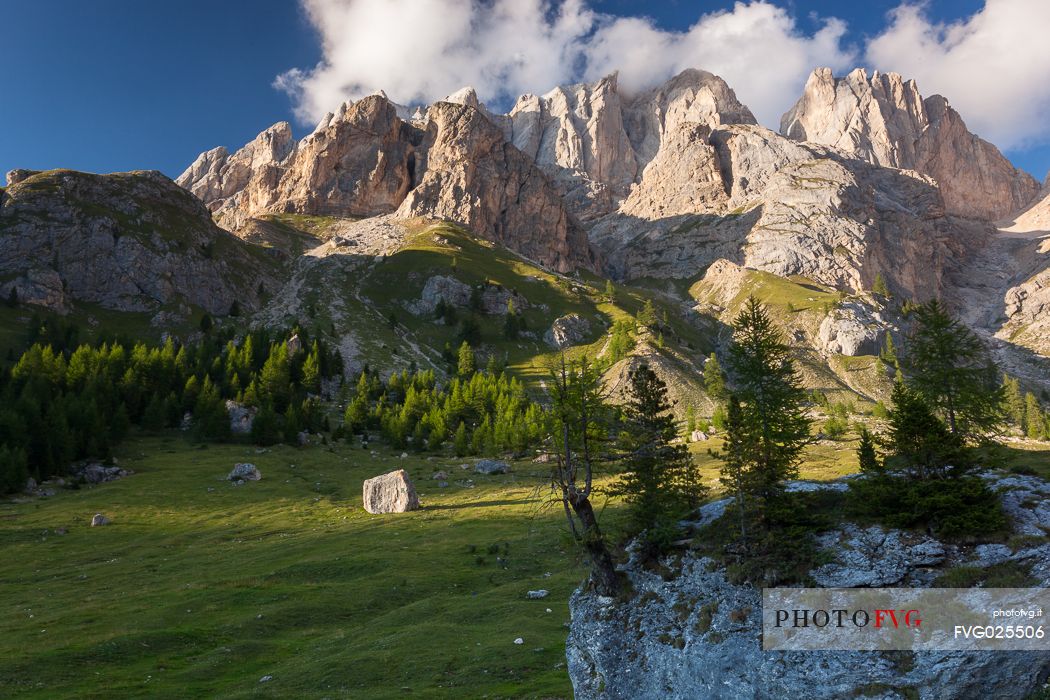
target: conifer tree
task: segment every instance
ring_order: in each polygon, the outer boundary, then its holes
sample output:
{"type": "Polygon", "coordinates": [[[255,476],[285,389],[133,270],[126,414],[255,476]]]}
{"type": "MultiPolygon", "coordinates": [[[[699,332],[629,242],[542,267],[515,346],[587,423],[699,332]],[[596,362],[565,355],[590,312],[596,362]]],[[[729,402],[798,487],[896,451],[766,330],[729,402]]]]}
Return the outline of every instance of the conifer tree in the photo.
{"type": "Polygon", "coordinates": [[[1046,424],[1043,412],[1038,400],[1035,395],[1031,393],[1027,393],[1025,398],[1026,434],[1030,439],[1044,439],[1046,435],[1046,424]]]}
{"type": "Polygon", "coordinates": [[[733,439],[738,446],[747,477],[744,482],[759,513],[766,501],[779,495],[786,480],[796,478],[802,450],[810,441],[810,421],[805,412],[806,394],[802,387],[787,345],[760,303],[750,296],[733,324],[734,334],[727,358],[734,396],[739,401],[739,420],[727,422],[727,431],[734,431],[733,439]]]}
{"type": "Polygon", "coordinates": [[[959,436],[952,433],[921,394],[898,380],[894,386],[891,398],[893,405],[889,418],[889,428],[885,442],[886,446],[916,478],[925,479],[963,473],[961,454],[962,442],[959,436]],[[946,468],[950,465],[954,467],[951,472],[946,468]]]}
{"type": "Polygon", "coordinates": [[[867,428],[862,428],[860,432],[860,437],[857,451],[859,468],[862,473],[873,474],[877,474],[883,472],[883,466],[879,459],[876,451],[873,437],[867,428]]]}
{"type": "Polygon", "coordinates": [[[1004,409],[1010,422],[1023,433],[1027,433],[1026,408],[1026,398],[1022,391],[1018,380],[1005,374],[1003,379],[1004,395],[1004,409]]]}
{"type": "Polygon", "coordinates": [[[982,341],[971,331],[950,316],[936,299],[915,308],[916,327],[909,340],[906,356],[907,381],[945,421],[951,433],[965,440],[982,440],[996,433],[1003,420],[1003,389],[998,380],[998,373],[982,341]]]}
{"type": "Polygon", "coordinates": [[[635,533],[646,530],[648,543],[658,550],[669,542],[669,532],[684,513],[697,505],[705,492],[691,456],[683,443],[675,443],[677,431],[665,383],[644,363],[629,373],[629,386],[623,406],[623,425],[618,441],[624,473],[612,492],[624,496],[635,533]]]}
{"type": "Polygon", "coordinates": [[[891,296],[887,285],[884,278],[881,273],[878,273],[874,281],[872,289],[872,292],[885,298],[889,298],[891,296]]]}
{"type": "Polygon", "coordinates": [[[460,378],[464,379],[468,379],[473,376],[476,370],[476,360],[474,352],[469,343],[464,340],[459,349],[458,354],[457,373],[460,378]]]}
{"type": "Polygon", "coordinates": [[[651,330],[655,328],[657,324],[657,317],[654,305],[651,299],[646,299],[642,309],[638,316],[638,322],[643,326],[651,330]]]}
{"type": "Polygon", "coordinates": [[[720,403],[726,401],[728,397],[728,393],[725,376],[716,356],[715,353],[711,353],[703,367],[703,375],[706,392],[713,402],[720,403]]]}
{"type": "Polygon", "coordinates": [[[466,456],[469,452],[469,445],[466,426],[464,422],[460,421],[454,436],[454,450],[457,457],[461,457],[466,456]]]}

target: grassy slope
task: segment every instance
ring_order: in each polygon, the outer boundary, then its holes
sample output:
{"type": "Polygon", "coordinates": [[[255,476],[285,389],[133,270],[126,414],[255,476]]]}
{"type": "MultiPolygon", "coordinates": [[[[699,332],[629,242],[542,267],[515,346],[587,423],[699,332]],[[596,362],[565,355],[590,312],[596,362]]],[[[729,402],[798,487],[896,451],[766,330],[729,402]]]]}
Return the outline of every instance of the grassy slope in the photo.
{"type": "MultiPolygon", "coordinates": [[[[563,656],[568,596],[586,573],[564,527],[561,512],[548,506],[542,466],[519,462],[512,475],[485,477],[460,469],[457,459],[400,458],[383,451],[377,459],[355,447],[276,448],[261,454],[245,444],[194,448],[179,437],[131,439],[119,453],[120,463],[137,471],[131,478],[79,491],[60,490],[54,498],[0,503],[0,544],[6,554],[0,593],[0,696],[45,698],[172,697],[402,697],[571,697],[563,656]],[[400,466],[410,471],[426,508],[406,515],[372,516],[361,510],[361,480],[400,466]],[[263,472],[263,481],[237,487],[221,480],[236,461],[253,461],[263,472]],[[449,472],[451,486],[439,490],[429,476],[439,468],[449,472]],[[91,529],[87,524],[96,511],[113,518],[113,526],[91,529]],[[526,590],[549,589],[546,600],[525,600],[526,590]]],[[[851,443],[812,446],[802,471],[808,478],[832,478],[855,469],[851,443]]],[[[692,446],[709,484],[717,478],[717,465],[703,450],[719,444],[716,440],[692,446]]],[[[616,531],[617,503],[602,511],[607,530],[616,531]]]]}
{"type": "Polygon", "coordinates": [[[261,455],[248,446],[188,447],[180,438],[135,440],[126,444],[120,462],[138,471],[132,478],[43,500],[0,506],[0,539],[8,561],[0,581],[0,695],[48,698],[150,694],[154,697],[398,697],[407,689],[424,696],[569,696],[563,656],[568,595],[584,573],[567,549],[560,512],[544,506],[539,468],[526,463],[509,476],[486,477],[460,470],[459,461],[427,463],[424,459],[373,458],[360,449],[278,448],[261,455]],[[407,515],[373,516],[361,510],[361,480],[397,467],[408,468],[428,508],[407,515]],[[254,461],[263,473],[263,481],[236,488],[222,480],[235,461],[254,461]],[[429,477],[439,467],[450,472],[452,486],[439,490],[429,477]],[[107,529],[86,527],[96,510],[115,520],[107,529]],[[525,600],[525,591],[542,587],[552,591],[547,600],[525,600]],[[508,568],[499,567],[489,545],[499,545],[508,568]],[[476,489],[456,484],[467,477],[476,480],[476,489]]]}

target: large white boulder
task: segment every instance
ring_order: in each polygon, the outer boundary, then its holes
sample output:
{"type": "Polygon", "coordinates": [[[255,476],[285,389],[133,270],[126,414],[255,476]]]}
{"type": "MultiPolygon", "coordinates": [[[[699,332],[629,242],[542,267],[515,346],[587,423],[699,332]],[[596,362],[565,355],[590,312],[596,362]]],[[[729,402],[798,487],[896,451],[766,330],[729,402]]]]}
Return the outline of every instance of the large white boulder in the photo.
{"type": "Polygon", "coordinates": [[[366,511],[373,514],[400,513],[418,509],[420,505],[415,489],[405,470],[400,469],[363,481],[363,504],[366,511]]]}

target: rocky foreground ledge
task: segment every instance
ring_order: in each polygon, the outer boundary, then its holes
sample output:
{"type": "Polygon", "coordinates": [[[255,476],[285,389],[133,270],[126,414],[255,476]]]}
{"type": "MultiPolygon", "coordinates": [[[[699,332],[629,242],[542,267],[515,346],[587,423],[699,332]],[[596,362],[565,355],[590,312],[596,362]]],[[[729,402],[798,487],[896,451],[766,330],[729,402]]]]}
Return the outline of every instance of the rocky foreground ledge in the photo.
{"type": "MultiPolygon", "coordinates": [[[[617,601],[580,588],[570,599],[571,621],[567,647],[568,668],[577,699],[658,698],[746,700],[784,698],[831,700],[857,697],[890,700],[1023,699],[1043,686],[1050,674],[1050,652],[762,652],[761,589],[728,582],[725,569],[710,558],[686,555],[673,564],[681,573],[671,581],[641,567],[634,556],[622,568],[636,592],[629,601],[617,601]]],[[[820,586],[929,586],[937,573],[956,565],[988,566],[1011,560],[1028,562],[1039,586],[1050,587],[1050,545],[1045,541],[1014,548],[999,543],[964,549],[912,533],[846,524],[819,539],[832,560],[810,574],[820,586]]],[[[989,475],[1019,533],[1050,532],[1050,485],[1036,477],[989,475]]],[[[700,522],[716,519],[728,501],[710,503],[699,514],[700,522]]],[[[823,488],[844,488],[845,484],[833,482],[823,488]]],[[[808,489],[816,485],[795,484],[795,488],[808,489]]]]}

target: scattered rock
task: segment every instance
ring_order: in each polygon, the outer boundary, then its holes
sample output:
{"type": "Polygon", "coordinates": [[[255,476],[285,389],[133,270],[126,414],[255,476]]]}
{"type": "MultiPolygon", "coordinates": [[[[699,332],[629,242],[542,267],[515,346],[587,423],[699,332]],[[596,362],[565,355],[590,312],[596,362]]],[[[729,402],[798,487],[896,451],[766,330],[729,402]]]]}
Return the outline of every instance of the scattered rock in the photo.
{"type": "Polygon", "coordinates": [[[226,479],[233,482],[256,481],[261,480],[261,474],[255,465],[251,463],[237,463],[226,479]]]}
{"type": "Polygon", "coordinates": [[[691,433],[690,438],[690,442],[699,442],[708,440],[709,436],[705,433],[699,430],[695,430],[691,433]]]}
{"type": "Polygon", "coordinates": [[[523,645],[524,643],[524,639],[520,637],[519,637],[515,639],[513,643],[516,645],[523,645]]]}
{"type": "Polygon", "coordinates": [[[398,513],[415,510],[420,507],[419,500],[413,485],[407,473],[402,468],[364,481],[363,486],[363,504],[366,511],[373,514],[398,513]]]}
{"type": "Polygon", "coordinates": [[[113,481],[130,475],[134,472],[115,465],[108,466],[95,462],[84,462],[75,464],[71,468],[71,474],[74,479],[87,484],[99,484],[113,481]]]}
{"type": "Polygon", "coordinates": [[[310,443],[310,435],[308,431],[302,431],[297,434],[297,441],[299,446],[302,447],[308,446],[310,443]]]}
{"type": "Polygon", "coordinates": [[[31,477],[27,479],[24,491],[29,492],[34,492],[37,488],[37,481],[31,477]]]}
{"type": "Polygon", "coordinates": [[[106,526],[111,524],[111,520],[101,513],[96,513],[93,517],[90,524],[91,527],[95,527],[106,526]]]}
{"type": "Polygon", "coordinates": [[[533,590],[528,591],[526,595],[527,599],[541,599],[546,598],[549,594],[548,590],[543,589],[532,591],[533,590]]]}
{"type": "Polygon", "coordinates": [[[260,678],[259,683],[264,683],[269,682],[273,680],[273,676],[271,675],[264,675],[264,676],[260,678]]]}
{"type": "Polygon", "coordinates": [[[448,480],[448,474],[444,471],[439,471],[432,475],[432,479],[440,481],[448,480]]]}
{"type": "Polygon", "coordinates": [[[493,475],[494,474],[505,474],[509,472],[511,466],[506,462],[501,460],[487,459],[481,459],[476,462],[474,466],[474,471],[481,474],[493,475]]]}

